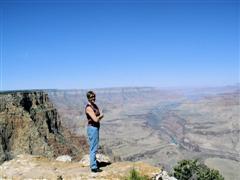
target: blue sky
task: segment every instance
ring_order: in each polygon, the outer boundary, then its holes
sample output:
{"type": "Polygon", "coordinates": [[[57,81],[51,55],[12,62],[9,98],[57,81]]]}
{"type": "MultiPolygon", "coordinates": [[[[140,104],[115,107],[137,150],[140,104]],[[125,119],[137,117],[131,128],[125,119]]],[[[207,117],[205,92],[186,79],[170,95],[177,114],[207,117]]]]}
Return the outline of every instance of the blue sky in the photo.
{"type": "Polygon", "coordinates": [[[235,1],[168,1],[150,1],[123,1],[81,1],[52,1],[48,3],[44,0],[36,2],[32,1],[10,2],[0,0],[1,60],[1,90],[20,89],[48,89],[57,88],[61,89],[94,88],[128,86],[182,87],[187,86],[218,86],[239,83],[239,4],[235,1]]]}

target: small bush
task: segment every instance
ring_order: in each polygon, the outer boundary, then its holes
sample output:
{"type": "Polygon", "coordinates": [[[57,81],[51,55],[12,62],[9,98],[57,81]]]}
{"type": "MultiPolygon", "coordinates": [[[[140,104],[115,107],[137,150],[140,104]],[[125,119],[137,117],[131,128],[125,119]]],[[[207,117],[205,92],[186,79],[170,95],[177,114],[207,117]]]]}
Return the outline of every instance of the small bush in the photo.
{"type": "Polygon", "coordinates": [[[178,163],[174,168],[174,172],[173,173],[174,177],[178,179],[179,180],[189,180],[189,179],[193,180],[197,179],[198,180],[224,180],[224,179],[220,173],[216,170],[210,169],[205,165],[201,163],[200,163],[196,160],[183,160],[179,162],[178,163]]]}
{"type": "Polygon", "coordinates": [[[126,180],[148,180],[151,179],[147,176],[141,176],[138,171],[137,171],[133,168],[130,172],[129,176],[123,179],[126,180]]]}

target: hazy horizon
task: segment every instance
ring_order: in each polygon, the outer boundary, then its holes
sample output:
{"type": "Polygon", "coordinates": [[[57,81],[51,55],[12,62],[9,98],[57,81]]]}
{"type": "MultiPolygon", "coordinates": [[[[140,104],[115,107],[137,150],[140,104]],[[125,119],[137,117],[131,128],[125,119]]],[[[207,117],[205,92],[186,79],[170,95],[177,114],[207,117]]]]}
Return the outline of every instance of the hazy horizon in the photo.
{"type": "Polygon", "coordinates": [[[159,90],[183,90],[200,89],[209,88],[209,89],[213,88],[217,88],[234,87],[239,87],[240,89],[240,84],[238,83],[234,84],[231,84],[215,86],[164,86],[160,87],[154,86],[122,86],[104,87],[98,87],[80,88],[35,88],[23,89],[25,88],[19,89],[10,89],[0,90],[0,92],[17,91],[31,91],[38,90],[42,91],[46,90],[50,91],[52,90],[63,91],[68,90],[66,91],[84,90],[82,91],[95,90],[110,89],[133,88],[155,88],[159,90]]]}
{"type": "Polygon", "coordinates": [[[140,87],[144,86],[169,88],[182,87],[196,87],[223,86],[239,84],[240,80],[239,49],[239,3],[235,1],[197,1],[192,0],[186,1],[153,1],[149,2],[144,0],[140,2],[136,1],[89,1],[90,3],[83,1],[66,2],[58,0],[49,3],[45,1],[28,1],[20,2],[14,1],[10,2],[0,1],[0,43],[0,56],[1,62],[0,74],[1,78],[0,85],[0,90],[43,89],[87,89],[113,87],[140,87]]]}

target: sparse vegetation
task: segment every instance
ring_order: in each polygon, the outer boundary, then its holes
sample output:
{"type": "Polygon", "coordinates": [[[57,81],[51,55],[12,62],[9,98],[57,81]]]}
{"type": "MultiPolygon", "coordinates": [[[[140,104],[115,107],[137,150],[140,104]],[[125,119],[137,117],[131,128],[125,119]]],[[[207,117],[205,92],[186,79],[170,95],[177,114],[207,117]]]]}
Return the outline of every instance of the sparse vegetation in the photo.
{"type": "Polygon", "coordinates": [[[130,172],[129,175],[130,176],[125,177],[124,180],[147,180],[151,179],[147,176],[141,176],[137,170],[133,168],[130,172]]]}
{"type": "Polygon", "coordinates": [[[219,173],[219,171],[208,168],[207,166],[201,163],[197,160],[183,160],[179,162],[178,163],[174,168],[173,176],[177,178],[179,180],[187,180],[191,179],[204,180],[224,180],[223,176],[219,173]]]}
{"type": "Polygon", "coordinates": [[[58,177],[57,175],[57,180],[63,180],[63,178],[60,174],[58,177]]]}

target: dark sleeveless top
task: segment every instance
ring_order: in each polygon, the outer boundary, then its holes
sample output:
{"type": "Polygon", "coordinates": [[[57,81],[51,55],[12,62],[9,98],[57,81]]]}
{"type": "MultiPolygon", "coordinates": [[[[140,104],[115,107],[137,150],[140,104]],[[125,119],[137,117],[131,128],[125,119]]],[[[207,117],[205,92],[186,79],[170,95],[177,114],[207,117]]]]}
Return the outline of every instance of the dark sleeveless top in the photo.
{"type": "Polygon", "coordinates": [[[98,106],[95,104],[90,104],[92,105],[88,104],[87,104],[85,109],[85,113],[87,117],[88,121],[88,125],[92,125],[91,126],[99,128],[100,127],[100,123],[99,122],[95,122],[91,117],[86,111],[86,108],[89,106],[92,108],[96,116],[99,116],[100,114],[100,112],[98,106]]]}

